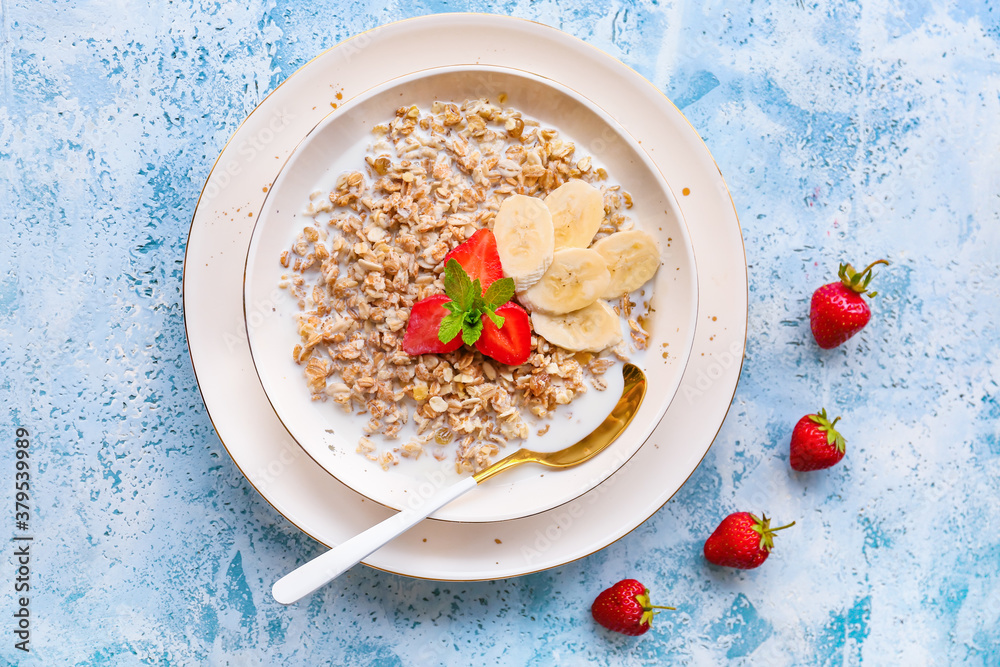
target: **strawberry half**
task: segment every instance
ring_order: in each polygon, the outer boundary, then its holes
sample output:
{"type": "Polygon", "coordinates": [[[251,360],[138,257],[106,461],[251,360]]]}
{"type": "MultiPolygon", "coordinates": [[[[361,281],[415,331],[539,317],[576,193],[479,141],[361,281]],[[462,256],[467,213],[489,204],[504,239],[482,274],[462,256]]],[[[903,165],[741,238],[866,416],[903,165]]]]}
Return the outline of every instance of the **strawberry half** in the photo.
{"type": "Polygon", "coordinates": [[[643,584],[634,579],[627,579],[619,582],[599,594],[592,605],[591,611],[594,618],[599,624],[613,631],[632,636],[637,636],[647,632],[650,628],[655,609],[675,610],[673,607],[656,606],[650,604],[649,591],[643,584]]]}
{"type": "Polygon", "coordinates": [[[488,229],[479,229],[471,237],[448,253],[443,260],[443,264],[447,265],[449,259],[455,259],[463,268],[473,281],[479,279],[483,292],[495,281],[503,277],[503,271],[495,237],[492,231],[488,229]]]}
{"type": "Polygon", "coordinates": [[[446,295],[442,294],[426,298],[414,304],[411,311],[402,345],[403,349],[407,354],[416,355],[431,353],[444,353],[454,351],[463,345],[461,334],[457,335],[448,343],[442,343],[438,336],[441,322],[450,312],[443,305],[451,300],[446,295]]]}
{"type": "Polygon", "coordinates": [[[505,318],[503,325],[499,330],[486,314],[482,316],[483,327],[481,335],[475,344],[476,348],[485,355],[505,364],[518,365],[525,363],[531,352],[531,329],[529,315],[522,307],[512,302],[508,302],[495,309],[495,315],[505,318]]]}
{"type": "Polygon", "coordinates": [[[850,264],[841,264],[838,273],[841,281],[822,286],[814,292],[811,300],[810,315],[811,330],[818,345],[824,349],[831,349],[845,342],[866,326],[871,316],[871,311],[863,296],[875,297],[877,292],[868,292],[867,288],[873,276],[871,272],[874,266],[881,264],[889,265],[886,260],[877,260],[860,272],[856,272],[850,264]]]}
{"type": "Polygon", "coordinates": [[[752,569],[758,567],[767,559],[773,546],[773,532],[794,526],[796,522],[777,528],[770,528],[770,520],[764,514],[762,520],[747,512],[733,513],[726,517],[706,541],[704,547],[705,559],[716,565],[744,569],[752,569]]]}
{"type": "Polygon", "coordinates": [[[834,428],[840,416],[831,421],[827,417],[825,409],[816,414],[806,415],[799,420],[793,430],[790,443],[790,466],[797,471],[810,471],[828,468],[834,465],[844,458],[846,451],[846,442],[842,435],[834,428]]]}

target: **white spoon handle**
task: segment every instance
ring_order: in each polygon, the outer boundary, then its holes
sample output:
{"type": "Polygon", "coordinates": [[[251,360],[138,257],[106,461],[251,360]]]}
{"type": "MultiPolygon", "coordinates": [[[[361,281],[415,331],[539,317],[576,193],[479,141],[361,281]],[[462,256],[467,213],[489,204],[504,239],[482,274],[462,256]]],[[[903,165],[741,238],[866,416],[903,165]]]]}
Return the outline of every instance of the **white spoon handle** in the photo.
{"type": "Polygon", "coordinates": [[[475,487],[478,482],[470,476],[434,495],[425,502],[406,509],[374,526],[295,569],[277,581],[272,588],[272,594],[275,600],[286,605],[297,601],[331,581],[356,564],[439,509],[475,487]]]}

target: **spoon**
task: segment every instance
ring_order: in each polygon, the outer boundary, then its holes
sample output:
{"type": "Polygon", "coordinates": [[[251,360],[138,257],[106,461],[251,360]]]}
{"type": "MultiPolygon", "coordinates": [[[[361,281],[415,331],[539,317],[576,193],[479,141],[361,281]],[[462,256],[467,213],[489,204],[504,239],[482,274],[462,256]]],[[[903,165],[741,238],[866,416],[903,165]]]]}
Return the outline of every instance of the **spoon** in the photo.
{"type": "Polygon", "coordinates": [[[624,385],[622,395],[608,417],[591,433],[575,444],[551,453],[537,452],[522,448],[481,471],[454,484],[423,502],[407,508],[286,574],[272,586],[272,596],[281,604],[292,604],[331,581],[362,560],[436,511],[486,480],[508,469],[530,462],[557,469],[569,468],[590,460],[614,442],[632,420],[638,410],[646,391],[647,383],[644,373],[632,363],[623,367],[624,385]]]}

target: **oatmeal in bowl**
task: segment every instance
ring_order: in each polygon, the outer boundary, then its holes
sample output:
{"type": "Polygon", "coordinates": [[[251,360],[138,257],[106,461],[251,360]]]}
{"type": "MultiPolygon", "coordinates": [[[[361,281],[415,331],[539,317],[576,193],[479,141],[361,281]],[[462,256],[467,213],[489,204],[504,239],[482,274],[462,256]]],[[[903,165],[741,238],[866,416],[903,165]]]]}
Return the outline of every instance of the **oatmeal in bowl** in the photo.
{"type": "Polygon", "coordinates": [[[633,425],[603,463],[541,478],[530,469],[440,511],[438,518],[480,521],[524,516],[566,502],[600,482],[627,460],[656,424],[676,390],[693,334],[696,300],[694,264],[684,225],[667,186],[629,135],[582,99],[552,83],[518,71],[487,68],[446,68],[392,82],[335,112],[297,149],[268,194],[248,255],[245,301],[249,339],[259,377],[279,417],[302,447],[338,479],[377,502],[398,508],[453,476],[472,473],[522,446],[553,450],[571,444],[598,426],[618,398],[622,359],[644,367],[654,389],[633,425]]]}

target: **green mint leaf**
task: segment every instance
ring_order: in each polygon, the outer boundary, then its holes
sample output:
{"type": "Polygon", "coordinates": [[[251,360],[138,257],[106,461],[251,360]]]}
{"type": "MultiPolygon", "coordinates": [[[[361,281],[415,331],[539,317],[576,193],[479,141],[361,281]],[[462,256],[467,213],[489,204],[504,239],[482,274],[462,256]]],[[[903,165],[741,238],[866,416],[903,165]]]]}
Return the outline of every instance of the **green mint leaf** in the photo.
{"type": "Polygon", "coordinates": [[[451,342],[460,332],[465,344],[474,345],[481,336],[484,325],[482,317],[487,316],[497,328],[502,328],[505,319],[494,312],[496,308],[509,301],[514,295],[514,281],[510,278],[503,278],[492,283],[484,295],[480,279],[473,280],[456,260],[452,259],[445,264],[444,279],[445,292],[450,301],[443,305],[450,313],[441,321],[438,334],[439,340],[445,343],[451,342]]]}
{"type": "Polygon", "coordinates": [[[492,309],[488,309],[484,311],[484,315],[488,317],[498,329],[502,328],[505,320],[503,316],[498,316],[492,309]]]}
{"type": "Polygon", "coordinates": [[[464,318],[463,323],[463,327],[467,328],[474,329],[481,324],[481,311],[478,309],[473,309],[462,314],[464,318]]]}
{"type": "Polygon", "coordinates": [[[473,298],[468,310],[471,319],[473,315],[477,319],[482,312],[488,307],[483,300],[481,293],[473,298]]]}
{"type": "Polygon", "coordinates": [[[497,308],[510,300],[514,296],[515,288],[513,278],[502,278],[493,282],[484,294],[483,299],[486,305],[493,308],[497,308]]]}
{"type": "Polygon", "coordinates": [[[442,318],[438,334],[438,339],[443,343],[449,343],[462,331],[464,319],[464,314],[454,312],[442,318]]]}
{"type": "Polygon", "coordinates": [[[444,283],[446,295],[459,306],[461,310],[468,311],[473,304],[474,298],[479,295],[474,290],[472,281],[460,264],[455,259],[450,259],[445,266],[445,278],[444,283]]]}
{"type": "Polygon", "coordinates": [[[464,343],[468,345],[474,345],[481,335],[483,327],[482,320],[478,318],[473,325],[467,318],[462,329],[462,338],[464,343]]]}

